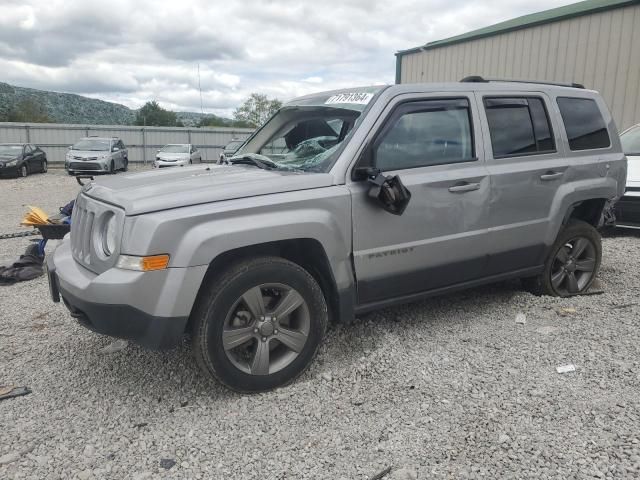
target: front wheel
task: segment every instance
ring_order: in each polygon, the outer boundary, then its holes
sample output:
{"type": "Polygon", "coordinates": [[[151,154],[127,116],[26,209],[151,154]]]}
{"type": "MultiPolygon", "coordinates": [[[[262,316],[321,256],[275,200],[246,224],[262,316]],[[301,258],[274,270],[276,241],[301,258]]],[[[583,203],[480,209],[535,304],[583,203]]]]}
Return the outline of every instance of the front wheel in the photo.
{"type": "Polygon", "coordinates": [[[42,173],[47,173],[48,169],[48,164],[46,159],[44,159],[42,165],[42,173]]]}
{"type": "Polygon", "coordinates": [[[563,229],[552,247],[546,260],[542,274],[536,277],[523,279],[524,286],[534,294],[566,297],[585,293],[591,286],[599,270],[602,255],[601,238],[597,230],[591,225],[583,221],[571,220],[563,229]]]}
{"type": "Polygon", "coordinates": [[[127,172],[128,170],[128,159],[126,156],[123,161],[123,166],[122,170],[123,172],[127,172]]]}
{"type": "Polygon", "coordinates": [[[27,177],[29,173],[28,168],[26,164],[23,164],[20,169],[19,172],[19,176],[25,178],[23,177],[27,177]]]}
{"type": "Polygon", "coordinates": [[[115,168],[115,164],[114,160],[111,160],[110,166],[109,169],[109,174],[114,174],[116,173],[115,168]]]}
{"type": "Polygon", "coordinates": [[[269,390],[290,383],[309,366],[324,336],[328,319],[327,305],[323,293],[315,279],[299,265],[278,257],[260,257],[239,262],[202,287],[208,290],[201,297],[195,313],[193,335],[193,349],[197,362],[203,370],[234,390],[247,393],[269,390]]]}

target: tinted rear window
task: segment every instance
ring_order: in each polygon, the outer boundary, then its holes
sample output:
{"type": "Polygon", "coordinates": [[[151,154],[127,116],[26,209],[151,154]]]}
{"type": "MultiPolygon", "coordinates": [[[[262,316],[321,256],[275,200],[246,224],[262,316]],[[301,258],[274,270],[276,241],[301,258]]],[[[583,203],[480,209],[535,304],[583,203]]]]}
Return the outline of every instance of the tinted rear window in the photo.
{"type": "Polygon", "coordinates": [[[610,146],[610,141],[606,125],[601,113],[596,103],[593,99],[560,97],[557,101],[565,127],[571,150],[587,150],[592,149],[605,148],[610,146]]]}
{"type": "Polygon", "coordinates": [[[496,97],[484,99],[485,108],[490,132],[494,158],[547,153],[555,151],[555,144],[552,131],[543,101],[536,97],[496,97]]]}

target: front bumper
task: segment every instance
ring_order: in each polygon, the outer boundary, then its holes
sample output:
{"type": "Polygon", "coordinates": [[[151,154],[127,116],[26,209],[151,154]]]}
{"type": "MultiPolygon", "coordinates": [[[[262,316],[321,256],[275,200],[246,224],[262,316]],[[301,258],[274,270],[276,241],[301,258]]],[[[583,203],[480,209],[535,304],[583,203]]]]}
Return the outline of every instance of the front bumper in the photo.
{"type": "Polygon", "coordinates": [[[180,160],[173,161],[161,160],[156,159],[154,162],[154,168],[162,168],[169,167],[184,166],[189,165],[189,161],[188,159],[180,160]]]}
{"type": "Polygon", "coordinates": [[[93,331],[115,337],[129,340],[151,349],[171,348],[179,343],[185,330],[198,289],[207,267],[172,268],[151,272],[139,272],[112,268],[98,275],[81,266],[72,257],[68,240],[64,240],[46,260],[51,294],[54,302],[62,300],[78,323],[93,331]]]}
{"type": "Polygon", "coordinates": [[[19,165],[7,167],[3,165],[4,166],[0,166],[0,177],[13,177],[18,175],[19,171],[19,165]]]}
{"type": "Polygon", "coordinates": [[[616,224],[620,226],[627,226],[640,227],[640,191],[627,191],[623,197],[616,203],[614,208],[616,219],[616,224]]]}
{"type": "Polygon", "coordinates": [[[67,170],[71,172],[94,173],[101,173],[108,172],[110,168],[110,162],[94,161],[71,160],[64,163],[67,170]]]}

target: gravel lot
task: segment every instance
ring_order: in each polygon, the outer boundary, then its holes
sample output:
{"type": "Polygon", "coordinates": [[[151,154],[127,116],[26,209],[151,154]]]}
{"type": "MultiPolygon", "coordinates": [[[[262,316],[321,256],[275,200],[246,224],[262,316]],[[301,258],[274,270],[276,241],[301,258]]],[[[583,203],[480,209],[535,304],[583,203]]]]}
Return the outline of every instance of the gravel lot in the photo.
{"type": "MultiPolygon", "coordinates": [[[[236,395],[200,375],[186,344],[169,352],[150,352],[132,345],[107,355],[99,351],[113,341],[76,325],[63,306],[50,302],[45,278],[0,289],[0,384],[28,385],[33,394],[0,402],[0,478],[117,478],[153,478],[368,479],[390,466],[392,470],[384,479],[481,478],[541,479],[640,478],[640,326],[640,233],[619,232],[604,240],[604,258],[598,286],[605,294],[566,299],[538,298],[520,290],[518,282],[503,283],[372,314],[350,326],[333,326],[313,366],[295,384],[271,393],[249,396],[236,395]],[[559,374],[555,367],[574,363],[576,372],[559,374]],[[526,314],[526,324],[515,323],[518,312],[526,314]]],[[[15,232],[27,204],[37,205],[52,213],[78,193],[74,180],[58,170],[24,179],[0,180],[0,233],[15,232]]],[[[29,238],[0,240],[0,264],[11,262],[29,245],[29,238]]]]}

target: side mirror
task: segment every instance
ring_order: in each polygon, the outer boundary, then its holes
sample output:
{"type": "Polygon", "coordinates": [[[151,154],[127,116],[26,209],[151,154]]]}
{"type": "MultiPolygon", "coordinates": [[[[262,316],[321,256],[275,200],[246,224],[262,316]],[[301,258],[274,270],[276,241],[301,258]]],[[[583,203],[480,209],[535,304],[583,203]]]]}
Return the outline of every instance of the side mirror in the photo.
{"type": "Polygon", "coordinates": [[[384,176],[378,169],[371,168],[367,169],[368,181],[370,185],[368,193],[368,197],[380,205],[386,211],[395,215],[402,215],[404,212],[411,198],[411,193],[403,184],[399,176],[384,176]]]}

